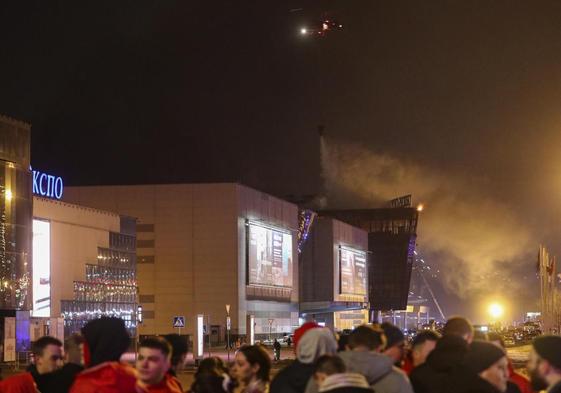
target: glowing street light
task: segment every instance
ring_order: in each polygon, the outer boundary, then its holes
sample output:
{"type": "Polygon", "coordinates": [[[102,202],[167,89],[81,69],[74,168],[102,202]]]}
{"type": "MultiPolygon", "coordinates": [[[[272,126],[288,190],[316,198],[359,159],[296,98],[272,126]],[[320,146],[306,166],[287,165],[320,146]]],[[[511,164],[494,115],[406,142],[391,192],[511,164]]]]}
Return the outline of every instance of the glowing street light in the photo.
{"type": "Polygon", "coordinates": [[[423,204],[419,204],[417,207],[417,211],[420,212],[422,212],[424,210],[424,206],[423,204]]]}
{"type": "Polygon", "coordinates": [[[13,197],[13,194],[11,190],[10,189],[6,189],[5,193],[5,197],[6,201],[11,201],[13,197]]]}
{"type": "Polygon", "coordinates": [[[501,304],[497,303],[491,303],[488,308],[488,312],[491,317],[495,319],[498,319],[503,316],[504,312],[504,308],[501,304]]]}
{"type": "Polygon", "coordinates": [[[306,28],[302,28],[301,27],[300,32],[302,35],[306,35],[308,31],[307,30],[306,28]]]}

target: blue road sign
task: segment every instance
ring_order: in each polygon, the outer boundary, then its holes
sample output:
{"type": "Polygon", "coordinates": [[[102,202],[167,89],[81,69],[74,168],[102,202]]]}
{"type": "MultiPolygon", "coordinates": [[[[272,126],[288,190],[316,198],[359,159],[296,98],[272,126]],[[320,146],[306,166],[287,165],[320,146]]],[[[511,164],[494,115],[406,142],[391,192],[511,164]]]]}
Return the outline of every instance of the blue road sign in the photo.
{"type": "Polygon", "coordinates": [[[183,316],[174,316],[173,321],[173,327],[176,328],[184,328],[185,326],[185,317],[183,316]]]}

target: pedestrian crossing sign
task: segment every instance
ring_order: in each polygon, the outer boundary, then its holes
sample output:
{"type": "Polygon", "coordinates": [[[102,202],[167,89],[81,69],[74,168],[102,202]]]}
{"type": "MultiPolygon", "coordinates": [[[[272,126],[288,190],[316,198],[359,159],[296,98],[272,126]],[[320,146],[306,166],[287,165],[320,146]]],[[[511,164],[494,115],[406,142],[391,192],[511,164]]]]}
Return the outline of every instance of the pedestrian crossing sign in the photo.
{"type": "Polygon", "coordinates": [[[176,328],[184,328],[185,326],[185,317],[183,316],[174,316],[173,321],[173,327],[176,328]]]}

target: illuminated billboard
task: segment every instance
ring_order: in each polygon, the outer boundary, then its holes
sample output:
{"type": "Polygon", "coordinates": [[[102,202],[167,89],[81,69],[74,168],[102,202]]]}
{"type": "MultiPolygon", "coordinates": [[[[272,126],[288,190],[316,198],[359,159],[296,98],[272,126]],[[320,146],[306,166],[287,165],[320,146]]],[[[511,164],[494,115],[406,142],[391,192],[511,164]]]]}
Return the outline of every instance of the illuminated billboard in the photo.
{"type": "Polygon", "coordinates": [[[366,252],[358,250],[340,247],[339,252],[340,280],[340,293],[342,294],[367,296],[367,277],[366,252]]]}
{"type": "Polygon", "coordinates": [[[248,229],[248,283],[251,285],[256,285],[280,287],[292,287],[293,281],[292,277],[293,263],[292,235],[287,232],[258,225],[249,224],[248,229]]]}
{"type": "Polygon", "coordinates": [[[33,223],[33,310],[32,315],[36,317],[50,317],[50,226],[50,222],[41,220],[34,219],[33,223]]]}

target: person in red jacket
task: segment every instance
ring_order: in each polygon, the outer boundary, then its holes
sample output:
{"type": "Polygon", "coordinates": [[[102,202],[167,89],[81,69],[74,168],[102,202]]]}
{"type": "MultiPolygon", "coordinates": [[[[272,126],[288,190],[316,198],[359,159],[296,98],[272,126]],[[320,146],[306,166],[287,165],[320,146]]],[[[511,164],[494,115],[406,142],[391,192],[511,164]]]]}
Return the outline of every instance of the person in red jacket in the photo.
{"type": "Polygon", "coordinates": [[[168,373],[171,366],[171,357],[172,349],[168,341],[160,337],[146,338],[140,343],[136,366],[138,373],[138,386],[148,393],[182,393],[181,387],[177,379],[168,373]]]}
{"type": "MultiPolygon", "coordinates": [[[[508,359],[508,366],[510,375],[509,380],[513,383],[517,385],[521,393],[534,393],[530,383],[529,379],[523,375],[515,371],[512,364],[512,360],[508,359]]],[[[492,343],[500,347],[504,350],[506,350],[505,346],[504,341],[500,335],[493,332],[488,334],[488,340],[492,343]]]]}
{"type": "Polygon", "coordinates": [[[130,339],[122,319],[110,317],[103,317],[90,321],[82,330],[82,334],[85,340],[84,346],[84,360],[86,368],[82,373],[78,374],[70,391],[72,393],[138,393],[137,384],[137,374],[135,368],[120,362],[121,355],[128,349],[130,339]]]}
{"type": "Polygon", "coordinates": [[[0,392],[5,393],[38,393],[40,392],[36,389],[36,385],[32,376],[30,372],[22,373],[10,377],[0,382],[0,392]]]}

